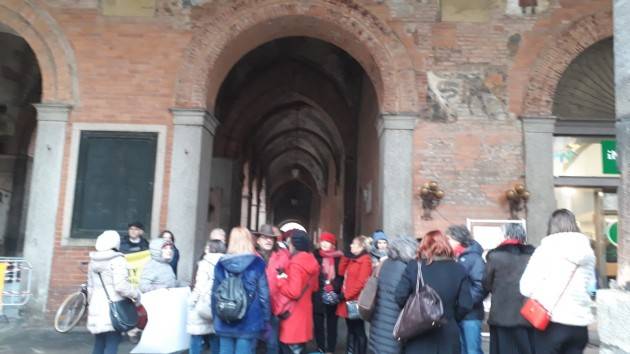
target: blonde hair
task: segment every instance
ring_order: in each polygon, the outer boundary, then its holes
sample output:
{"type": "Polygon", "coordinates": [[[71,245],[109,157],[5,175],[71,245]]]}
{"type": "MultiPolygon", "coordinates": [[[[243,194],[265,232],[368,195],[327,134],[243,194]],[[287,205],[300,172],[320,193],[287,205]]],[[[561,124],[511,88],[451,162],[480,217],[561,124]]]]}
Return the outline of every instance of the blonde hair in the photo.
{"type": "Polygon", "coordinates": [[[370,247],[371,242],[369,237],[363,235],[359,235],[354,238],[353,241],[358,241],[358,242],[363,249],[364,251],[369,252],[371,251],[371,245],[370,247]]]}
{"type": "Polygon", "coordinates": [[[227,250],[227,254],[255,253],[255,248],[252,234],[250,232],[247,228],[238,226],[232,229],[229,236],[229,242],[227,250]]]}

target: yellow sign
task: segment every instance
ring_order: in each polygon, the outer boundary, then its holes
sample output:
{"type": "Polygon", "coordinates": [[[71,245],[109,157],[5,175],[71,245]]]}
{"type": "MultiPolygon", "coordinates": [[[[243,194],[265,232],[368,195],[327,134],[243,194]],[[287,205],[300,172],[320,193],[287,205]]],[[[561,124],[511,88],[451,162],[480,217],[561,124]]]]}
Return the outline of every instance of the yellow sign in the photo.
{"type": "Polygon", "coordinates": [[[3,295],[4,287],[5,275],[8,265],[8,263],[0,263],[0,306],[2,305],[3,301],[3,295]]]}
{"type": "Polygon", "coordinates": [[[139,286],[140,277],[144,266],[151,258],[149,249],[144,251],[127,254],[125,256],[129,265],[129,280],[135,287],[139,286]]]}

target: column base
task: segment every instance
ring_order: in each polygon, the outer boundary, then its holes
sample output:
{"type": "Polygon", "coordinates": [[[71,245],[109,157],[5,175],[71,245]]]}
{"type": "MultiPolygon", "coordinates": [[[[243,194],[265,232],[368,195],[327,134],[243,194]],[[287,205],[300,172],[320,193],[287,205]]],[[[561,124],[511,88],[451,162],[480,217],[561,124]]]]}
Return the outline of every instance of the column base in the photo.
{"type": "Polygon", "coordinates": [[[630,338],[627,327],[630,316],[630,292],[619,290],[608,289],[606,290],[601,290],[597,292],[597,307],[598,329],[600,340],[600,354],[630,354],[630,338]]]}

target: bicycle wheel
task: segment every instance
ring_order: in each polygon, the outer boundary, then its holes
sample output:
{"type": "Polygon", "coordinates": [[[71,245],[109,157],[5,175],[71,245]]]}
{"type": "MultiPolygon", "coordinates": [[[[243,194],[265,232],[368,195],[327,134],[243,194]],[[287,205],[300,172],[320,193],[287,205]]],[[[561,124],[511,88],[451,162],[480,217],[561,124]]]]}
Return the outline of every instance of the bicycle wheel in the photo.
{"type": "Polygon", "coordinates": [[[87,302],[85,294],[79,291],[68,296],[60,306],[56,313],[54,320],[54,326],[55,330],[61,333],[65,333],[73,329],[83,316],[86,308],[87,302]]]}

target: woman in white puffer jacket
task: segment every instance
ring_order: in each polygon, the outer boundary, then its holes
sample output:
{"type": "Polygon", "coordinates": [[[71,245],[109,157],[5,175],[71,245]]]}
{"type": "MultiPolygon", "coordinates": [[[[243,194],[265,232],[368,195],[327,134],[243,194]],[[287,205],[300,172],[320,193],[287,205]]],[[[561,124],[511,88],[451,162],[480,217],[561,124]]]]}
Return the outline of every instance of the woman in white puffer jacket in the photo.
{"type": "Polygon", "coordinates": [[[112,301],[119,301],[126,297],[139,303],[140,292],[134,288],[128,279],[128,266],[124,255],[117,251],[120,247],[120,236],[116,231],[108,230],[99,235],[95,245],[96,251],[89,254],[90,260],[88,271],[88,312],[87,327],[90,332],[95,335],[95,342],[92,354],[111,354],[116,353],[121,339],[121,333],[114,330],[111,322],[107,297],[99,276],[99,272],[108,293],[112,301]]]}
{"type": "Polygon", "coordinates": [[[212,288],[214,281],[214,270],[217,264],[226,251],[225,243],[218,240],[209,240],[206,245],[203,258],[199,261],[193,290],[189,298],[189,306],[187,322],[187,332],[191,335],[190,354],[198,354],[202,352],[203,341],[205,341],[210,344],[211,354],[219,354],[219,339],[214,333],[214,329],[211,316],[211,308],[212,288]]]}
{"type": "Polygon", "coordinates": [[[569,210],[560,209],[553,212],[549,221],[548,233],[530,259],[520,281],[520,291],[524,296],[535,299],[546,309],[551,312],[551,323],[545,331],[535,331],[535,354],[566,354],[582,353],[588,342],[588,333],[587,326],[594,320],[591,308],[592,302],[588,290],[595,281],[595,257],[588,237],[581,233],[574,216],[569,210]]]}

